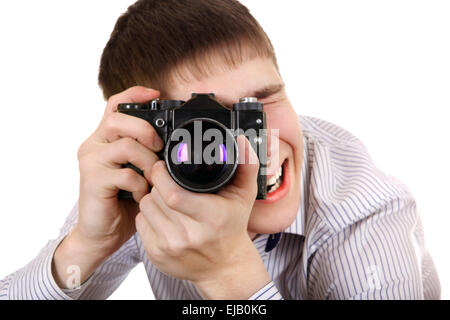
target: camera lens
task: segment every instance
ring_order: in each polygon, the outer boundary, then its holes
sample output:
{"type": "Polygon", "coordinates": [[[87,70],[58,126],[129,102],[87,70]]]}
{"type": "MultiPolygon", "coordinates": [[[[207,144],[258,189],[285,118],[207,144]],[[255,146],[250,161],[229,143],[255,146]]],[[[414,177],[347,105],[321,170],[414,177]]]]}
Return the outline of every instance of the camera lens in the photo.
{"type": "Polygon", "coordinates": [[[174,180],[183,187],[194,192],[213,192],[218,190],[226,184],[234,176],[238,163],[238,148],[233,134],[224,126],[215,120],[203,118],[198,118],[187,121],[174,130],[166,145],[165,154],[165,159],[169,172],[174,180]]]}
{"type": "Polygon", "coordinates": [[[184,143],[179,143],[177,152],[178,168],[183,177],[189,180],[198,184],[206,184],[211,183],[219,179],[224,172],[226,159],[226,147],[224,144],[220,144],[220,156],[221,162],[219,163],[208,164],[204,163],[200,164],[196,164],[190,163],[189,158],[188,144],[184,143]]]}

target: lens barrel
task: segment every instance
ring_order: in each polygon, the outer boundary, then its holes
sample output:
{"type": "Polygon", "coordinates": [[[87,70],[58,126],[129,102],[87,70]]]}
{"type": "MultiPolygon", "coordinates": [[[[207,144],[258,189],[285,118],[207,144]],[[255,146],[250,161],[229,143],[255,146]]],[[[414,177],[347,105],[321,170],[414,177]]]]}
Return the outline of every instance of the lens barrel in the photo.
{"type": "Polygon", "coordinates": [[[188,190],[195,192],[214,192],[225,186],[234,175],[238,166],[239,152],[235,137],[231,131],[218,121],[208,118],[195,118],[187,121],[183,123],[174,130],[166,144],[164,156],[168,170],[173,179],[181,186],[188,190]]]}

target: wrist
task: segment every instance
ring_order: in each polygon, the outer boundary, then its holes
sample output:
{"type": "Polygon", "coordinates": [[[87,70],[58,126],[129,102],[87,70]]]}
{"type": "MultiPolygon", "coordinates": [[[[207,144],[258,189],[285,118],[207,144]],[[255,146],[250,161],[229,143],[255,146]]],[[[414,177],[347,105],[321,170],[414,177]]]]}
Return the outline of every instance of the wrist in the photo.
{"type": "Polygon", "coordinates": [[[113,247],[116,241],[98,240],[94,240],[83,232],[82,229],[75,226],[71,233],[67,237],[67,247],[71,250],[82,255],[90,258],[91,259],[96,258],[100,259],[108,257],[115,252],[118,248],[113,247]]]}
{"type": "Polygon", "coordinates": [[[97,242],[91,241],[85,237],[80,233],[76,227],[72,231],[64,240],[61,244],[60,247],[64,253],[64,256],[69,257],[75,257],[80,261],[83,257],[85,260],[94,261],[96,260],[103,261],[113,253],[107,246],[97,242]]]}
{"type": "Polygon", "coordinates": [[[246,300],[259,290],[269,283],[271,279],[259,254],[253,244],[250,240],[243,245],[241,244],[238,251],[233,253],[233,262],[228,264],[224,263],[221,267],[211,273],[208,277],[198,281],[193,282],[204,299],[218,299],[225,300],[229,299],[236,300],[246,300]]]}
{"type": "Polygon", "coordinates": [[[102,252],[99,247],[90,244],[83,239],[74,229],[59,245],[54,254],[52,264],[52,273],[56,282],[60,288],[68,288],[80,285],[87,280],[102,263],[106,260],[109,255],[104,251],[102,252]],[[73,278],[74,274],[73,272],[78,272],[77,277],[74,282],[69,285],[69,279],[73,278]]]}

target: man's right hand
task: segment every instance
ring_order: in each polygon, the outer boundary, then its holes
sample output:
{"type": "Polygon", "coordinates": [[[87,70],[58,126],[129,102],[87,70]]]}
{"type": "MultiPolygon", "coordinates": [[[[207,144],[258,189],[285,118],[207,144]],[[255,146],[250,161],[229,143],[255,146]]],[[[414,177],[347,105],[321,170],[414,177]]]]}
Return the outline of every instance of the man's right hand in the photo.
{"type": "Polygon", "coordinates": [[[125,91],[113,96],[108,100],[105,112],[99,126],[95,131],[78,149],[78,156],[80,172],[80,188],[78,208],[78,220],[73,230],[64,240],[55,252],[53,263],[53,274],[58,284],[62,287],[66,287],[67,267],[74,265],[79,266],[82,274],[81,282],[87,279],[103,261],[122,246],[136,232],[135,217],[139,210],[138,202],[148,193],[152,166],[159,160],[156,153],[163,148],[163,142],[154,129],[146,120],[116,112],[118,104],[127,102],[142,103],[148,102],[159,97],[160,92],[142,87],[133,87],[125,91]],[[118,200],[117,194],[120,189],[131,192],[134,200],[118,200]],[[122,164],[131,163],[143,171],[144,178],[132,169],[122,167],[122,164]]]}

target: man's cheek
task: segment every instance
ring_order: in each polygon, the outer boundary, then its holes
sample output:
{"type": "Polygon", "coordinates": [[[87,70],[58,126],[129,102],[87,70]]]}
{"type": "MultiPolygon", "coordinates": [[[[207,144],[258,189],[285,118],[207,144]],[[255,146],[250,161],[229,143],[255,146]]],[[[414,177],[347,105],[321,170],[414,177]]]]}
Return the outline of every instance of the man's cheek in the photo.
{"type": "Polygon", "coordinates": [[[278,111],[274,111],[270,120],[268,120],[268,127],[272,129],[278,129],[278,138],[283,141],[293,146],[297,146],[300,144],[302,136],[301,133],[301,129],[298,118],[297,114],[292,110],[286,108],[285,112],[278,111]]]}

